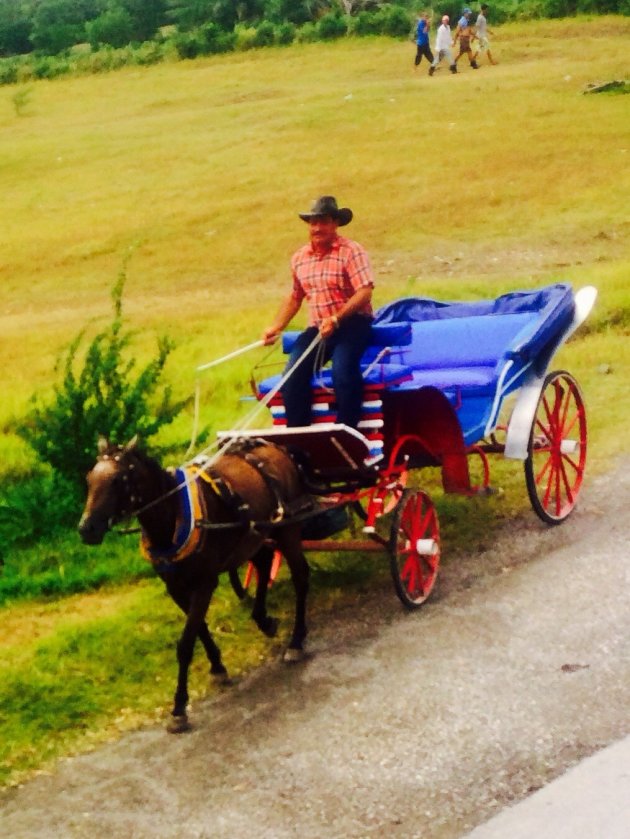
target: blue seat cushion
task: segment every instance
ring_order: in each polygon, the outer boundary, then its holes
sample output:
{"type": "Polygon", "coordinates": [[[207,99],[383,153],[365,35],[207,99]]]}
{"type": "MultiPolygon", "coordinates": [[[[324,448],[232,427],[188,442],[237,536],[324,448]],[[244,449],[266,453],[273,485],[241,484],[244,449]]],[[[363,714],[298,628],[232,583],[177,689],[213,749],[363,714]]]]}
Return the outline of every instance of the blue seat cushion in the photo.
{"type": "MultiPolygon", "coordinates": [[[[412,372],[411,368],[407,365],[391,363],[378,363],[370,367],[364,365],[363,370],[364,384],[368,386],[389,386],[400,383],[411,378],[412,372]]],[[[322,387],[332,388],[332,372],[330,368],[326,368],[312,377],[312,384],[313,388],[322,387]]],[[[277,374],[262,381],[259,386],[260,393],[264,395],[276,386],[280,380],[282,374],[277,374]]]]}

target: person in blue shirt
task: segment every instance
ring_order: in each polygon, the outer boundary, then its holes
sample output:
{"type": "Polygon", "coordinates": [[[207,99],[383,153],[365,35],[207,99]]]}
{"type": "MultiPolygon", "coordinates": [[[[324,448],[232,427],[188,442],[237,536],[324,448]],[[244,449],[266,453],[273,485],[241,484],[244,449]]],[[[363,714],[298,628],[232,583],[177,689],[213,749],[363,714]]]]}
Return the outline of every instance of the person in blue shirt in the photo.
{"type": "Polygon", "coordinates": [[[423,56],[426,57],[429,63],[433,63],[434,57],[430,48],[429,41],[430,17],[429,13],[424,11],[418,19],[416,31],[416,40],[417,50],[414,62],[415,68],[419,65],[423,56]]]}

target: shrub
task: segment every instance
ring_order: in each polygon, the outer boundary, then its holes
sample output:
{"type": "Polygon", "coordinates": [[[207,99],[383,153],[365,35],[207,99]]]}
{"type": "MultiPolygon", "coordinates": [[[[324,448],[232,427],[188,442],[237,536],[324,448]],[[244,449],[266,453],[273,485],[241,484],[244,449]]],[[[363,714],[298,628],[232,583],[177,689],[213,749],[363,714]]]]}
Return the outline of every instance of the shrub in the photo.
{"type": "Polygon", "coordinates": [[[41,56],[36,58],[33,64],[33,74],[36,79],[52,79],[65,74],[69,72],[70,68],[70,64],[68,60],[63,57],[47,56],[41,56]]]}
{"type": "Polygon", "coordinates": [[[134,29],[134,23],[127,9],[120,6],[110,6],[100,15],[93,20],[86,23],[86,34],[91,46],[95,51],[102,43],[116,47],[121,47],[129,43],[132,37],[134,29]]]}
{"type": "Polygon", "coordinates": [[[235,36],[235,49],[239,51],[246,51],[251,49],[254,47],[254,43],[256,36],[256,29],[252,27],[242,26],[238,25],[234,30],[235,36]]]}
{"type": "Polygon", "coordinates": [[[0,85],[4,85],[15,84],[18,79],[18,61],[13,59],[0,59],[0,85]]]}
{"type": "Polygon", "coordinates": [[[322,17],[317,24],[317,29],[319,36],[322,40],[330,40],[342,37],[347,34],[348,24],[345,18],[341,15],[337,13],[330,13],[322,17]]]}
{"type": "Polygon", "coordinates": [[[35,474],[18,482],[9,482],[4,484],[0,491],[0,560],[5,558],[8,550],[16,546],[33,543],[59,533],[69,526],[76,524],[78,517],[77,511],[81,509],[82,495],[77,484],[69,480],[59,473],[40,470],[35,474]]]}
{"type": "Polygon", "coordinates": [[[351,30],[352,34],[359,36],[376,35],[380,33],[380,21],[376,15],[366,11],[362,11],[352,19],[351,30]]]}
{"type": "Polygon", "coordinates": [[[273,45],[275,41],[275,27],[270,21],[263,21],[256,29],[255,35],[251,44],[255,47],[264,47],[273,45]]]}
{"type": "Polygon", "coordinates": [[[314,42],[319,40],[319,32],[316,24],[309,22],[300,27],[297,33],[297,42],[308,43],[314,42]]]}
{"type": "Polygon", "coordinates": [[[175,418],[186,402],[172,402],[170,387],[164,387],[159,395],[163,370],[173,345],[167,337],[158,338],[158,355],[137,373],[136,362],[128,353],[132,335],[123,329],[122,296],[126,276],[123,268],[112,291],[114,315],[111,325],[92,340],[85,353],[82,365],[77,372],[79,349],[84,337],[83,331],[73,340],[60,361],[63,373],[61,382],[55,385],[52,401],[45,403],[35,397],[30,412],[17,429],[18,434],[29,443],[42,460],[70,481],[82,486],[85,475],[94,462],[97,439],[102,434],[122,444],[137,433],[146,441],[175,418]]]}
{"type": "Polygon", "coordinates": [[[199,56],[203,51],[203,45],[202,40],[197,32],[177,32],[173,37],[173,42],[180,58],[185,59],[193,59],[199,56]]]}
{"type": "Polygon", "coordinates": [[[214,23],[208,23],[200,28],[199,33],[201,37],[203,52],[207,54],[216,54],[228,52],[234,50],[236,39],[236,35],[232,32],[227,32],[214,23]]]}
{"type": "Polygon", "coordinates": [[[411,27],[411,18],[408,12],[399,6],[387,6],[380,10],[376,15],[380,22],[380,33],[392,37],[399,38],[408,37],[411,27]]]}
{"type": "Polygon", "coordinates": [[[278,25],[275,30],[275,39],[277,44],[282,45],[290,45],[295,39],[297,30],[295,25],[289,22],[285,22],[278,25]]]}
{"type": "Polygon", "coordinates": [[[150,66],[159,63],[163,60],[163,49],[162,44],[154,41],[147,41],[140,44],[133,51],[133,63],[142,66],[150,66]]]}

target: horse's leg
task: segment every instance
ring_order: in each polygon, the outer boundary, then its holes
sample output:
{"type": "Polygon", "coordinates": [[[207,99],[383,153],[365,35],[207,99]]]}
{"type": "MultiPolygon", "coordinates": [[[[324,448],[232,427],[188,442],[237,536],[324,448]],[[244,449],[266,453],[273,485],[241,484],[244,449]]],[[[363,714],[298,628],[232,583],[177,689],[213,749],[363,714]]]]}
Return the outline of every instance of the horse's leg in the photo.
{"type": "Polygon", "coordinates": [[[266,608],[266,599],[274,553],[274,549],[267,545],[263,545],[251,560],[256,569],[257,583],[255,598],[252,614],[253,619],[261,631],[268,637],[275,637],[278,626],[278,619],[268,616],[266,608]]]}
{"type": "Polygon", "coordinates": [[[190,606],[183,632],[177,644],[178,677],[171,722],[168,727],[170,733],[180,733],[190,728],[186,711],[189,698],[188,691],[188,673],[193,654],[195,641],[205,620],[205,616],[213,593],[219,581],[215,578],[206,582],[204,586],[191,592],[190,606]]]}
{"type": "MultiPolygon", "coordinates": [[[[210,664],[210,675],[217,677],[221,681],[225,681],[227,676],[227,670],[222,662],[221,653],[212,636],[205,620],[203,620],[199,631],[198,636],[203,646],[210,664]]],[[[187,615],[190,608],[190,592],[187,588],[178,586],[176,577],[171,573],[162,577],[166,585],[168,593],[179,608],[187,615]]]]}
{"type": "Polygon", "coordinates": [[[300,529],[287,528],[283,533],[279,545],[284,555],[290,570],[296,598],[295,618],[292,636],[288,647],[284,655],[284,661],[290,663],[300,661],[304,657],[303,644],[307,634],[306,617],[306,604],[309,587],[310,568],[302,550],[300,529]]]}

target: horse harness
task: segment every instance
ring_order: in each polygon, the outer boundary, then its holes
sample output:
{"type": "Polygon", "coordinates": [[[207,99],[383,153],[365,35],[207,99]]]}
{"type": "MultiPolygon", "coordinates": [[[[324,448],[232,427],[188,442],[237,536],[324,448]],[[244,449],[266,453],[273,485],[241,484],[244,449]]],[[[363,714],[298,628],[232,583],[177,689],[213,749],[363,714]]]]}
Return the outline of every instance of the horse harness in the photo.
{"type": "Polygon", "coordinates": [[[307,496],[302,496],[292,502],[284,497],[280,481],[270,474],[264,461],[255,456],[254,450],[262,445],[280,448],[273,443],[260,439],[248,438],[236,441],[230,448],[228,453],[240,457],[260,475],[273,500],[275,508],[268,520],[258,521],[252,519],[249,506],[231,484],[211,467],[204,467],[201,462],[197,476],[208,484],[226,507],[237,519],[233,522],[211,522],[207,520],[198,520],[197,525],[208,530],[217,530],[245,526],[249,529],[264,532],[280,526],[294,523],[299,514],[312,510],[314,502],[307,496]]]}
{"type": "MultiPolygon", "coordinates": [[[[295,523],[300,520],[301,514],[307,517],[313,509],[313,500],[304,494],[294,501],[290,501],[284,497],[280,481],[268,472],[266,464],[252,451],[262,445],[276,445],[263,440],[248,439],[239,441],[229,449],[229,453],[240,457],[260,475],[273,500],[274,509],[268,520],[257,521],[252,518],[249,505],[224,477],[203,459],[197,460],[185,470],[173,470],[177,480],[175,487],[165,492],[158,500],[177,494],[180,508],[177,526],[173,535],[173,543],[165,549],[159,549],[151,546],[143,530],[141,540],[141,552],[160,571],[165,571],[189,556],[202,550],[206,532],[227,530],[244,529],[246,533],[254,531],[268,538],[274,528],[295,523]],[[199,483],[200,479],[209,486],[233,518],[231,521],[214,522],[209,520],[199,483]]],[[[131,462],[121,474],[121,479],[125,500],[119,513],[119,518],[128,518],[136,516],[157,502],[144,503],[132,476],[135,466],[131,462]]],[[[113,460],[120,461],[120,456],[116,455],[113,460]]]]}

